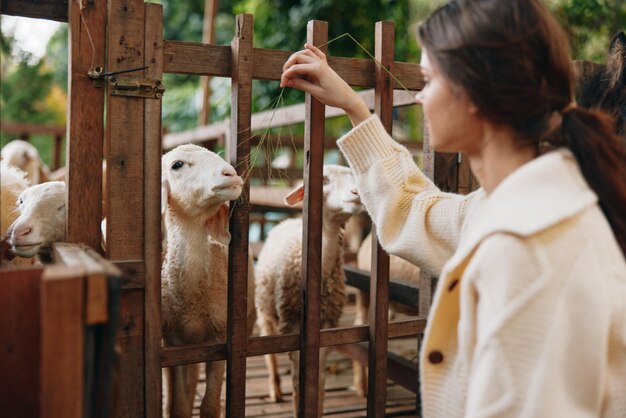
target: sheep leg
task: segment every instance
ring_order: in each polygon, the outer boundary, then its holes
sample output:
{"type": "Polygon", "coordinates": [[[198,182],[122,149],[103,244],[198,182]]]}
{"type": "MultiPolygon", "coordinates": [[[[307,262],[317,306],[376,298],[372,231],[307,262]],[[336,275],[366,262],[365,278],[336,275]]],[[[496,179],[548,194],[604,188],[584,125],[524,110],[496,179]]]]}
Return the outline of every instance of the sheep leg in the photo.
{"type": "Polygon", "coordinates": [[[277,362],[275,354],[266,354],[264,357],[267,368],[269,372],[269,396],[271,401],[278,403],[283,401],[283,396],[282,391],[280,385],[280,376],[278,372],[277,362]]]}
{"type": "Polygon", "coordinates": [[[291,361],[291,371],[293,391],[293,397],[292,395],[293,403],[293,407],[294,417],[298,416],[299,394],[299,351],[289,352],[289,357],[291,361]]]}
{"type": "Polygon", "coordinates": [[[200,411],[200,418],[219,418],[221,411],[221,403],[220,399],[221,395],[225,369],[225,362],[223,361],[206,362],[206,383],[205,394],[202,400],[200,411]]]}
{"type": "MultiPolygon", "coordinates": [[[[319,371],[319,384],[318,407],[318,415],[320,418],[323,414],[323,407],[325,383],[326,372],[325,367],[329,350],[326,346],[319,349],[320,356],[319,371]]],[[[293,389],[293,404],[294,416],[297,416],[299,400],[299,351],[289,352],[289,355],[292,366],[292,372],[291,370],[293,389]]]]}
{"type": "Polygon", "coordinates": [[[325,388],[326,370],[326,366],[329,349],[328,347],[321,347],[319,350],[320,355],[319,360],[319,381],[318,404],[318,417],[322,417],[323,413],[324,403],[325,388]]]}
{"type": "MultiPolygon", "coordinates": [[[[269,396],[272,401],[277,403],[283,401],[283,396],[280,385],[280,376],[278,372],[277,362],[275,354],[266,354],[264,357],[267,369],[268,369],[269,396]]],[[[258,323],[260,330],[260,336],[277,335],[276,325],[264,313],[259,312],[258,317],[258,323]]]]}
{"type": "Polygon", "coordinates": [[[170,368],[168,375],[168,380],[167,385],[169,394],[167,404],[170,414],[170,418],[187,418],[191,416],[193,408],[193,404],[198,377],[198,364],[178,366],[170,368]]]}
{"type": "MultiPolygon", "coordinates": [[[[354,387],[358,395],[362,397],[367,397],[367,367],[361,364],[359,361],[354,360],[352,361],[353,367],[353,381],[354,387]]],[[[354,323],[354,325],[363,325],[368,323],[369,297],[369,293],[359,290],[356,295],[356,313],[354,323]]]]}

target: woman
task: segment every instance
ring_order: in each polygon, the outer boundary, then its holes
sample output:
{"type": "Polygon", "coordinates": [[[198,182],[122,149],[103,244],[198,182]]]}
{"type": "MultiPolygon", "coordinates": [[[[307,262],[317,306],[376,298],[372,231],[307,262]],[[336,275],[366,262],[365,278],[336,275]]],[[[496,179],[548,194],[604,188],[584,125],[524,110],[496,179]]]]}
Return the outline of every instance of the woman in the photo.
{"type": "Polygon", "coordinates": [[[463,152],[482,188],[467,196],[442,193],[417,169],[409,153],[392,140],[352,89],[327,65],[325,55],[311,44],[289,57],[280,84],[309,92],[323,103],[344,109],[356,127],[337,142],[358,179],[360,195],[376,225],[381,244],[389,252],[403,257],[440,277],[420,357],[423,417],[625,417],[626,413],[626,203],[625,152],[605,115],[579,108],[573,101],[573,77],[565,35],[540,0],[457,0],[440,7],[418,30],[423,49],[421,66],[426,85],[417,97],[427,120],[432,148],[438,151],[463,152]]]}

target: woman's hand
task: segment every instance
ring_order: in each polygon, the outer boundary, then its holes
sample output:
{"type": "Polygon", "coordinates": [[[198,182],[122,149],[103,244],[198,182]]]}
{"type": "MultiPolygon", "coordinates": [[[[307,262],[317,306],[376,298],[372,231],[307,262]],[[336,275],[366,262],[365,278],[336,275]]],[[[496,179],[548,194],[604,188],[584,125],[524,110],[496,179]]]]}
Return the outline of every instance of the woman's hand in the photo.
{"type": "Polygon", "coordinates": [[[281,77],[281,87],[291,87],[305,91],[326,105],[343,109],[350,118],[354,126],[370,117],[370,112],[365,102],[327,63],[326,56],[319,48],[307,43],[305,49],[292,54],[283,67],[283,73],[281,77]]]}

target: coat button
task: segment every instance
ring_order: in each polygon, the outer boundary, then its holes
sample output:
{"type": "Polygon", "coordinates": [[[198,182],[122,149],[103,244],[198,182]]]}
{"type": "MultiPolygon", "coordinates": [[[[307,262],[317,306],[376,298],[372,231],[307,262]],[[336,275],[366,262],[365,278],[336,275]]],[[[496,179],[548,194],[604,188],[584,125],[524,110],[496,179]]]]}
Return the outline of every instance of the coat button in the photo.
{"type": "Polygon", "coordinates": [[[430,352],[428,356],[428,361],[432,364],[438,364],[442,362],[444,357],[443,358],[443,354],[440,351],[436,350],[431,352],[430,352]]]}
{"type": "Polygon", "coordinates": [[[448,291],[452,291],[457,285],[459,281],[458,279],[453,279],[455,280],[452,280],[448,288],[448,291]]]}

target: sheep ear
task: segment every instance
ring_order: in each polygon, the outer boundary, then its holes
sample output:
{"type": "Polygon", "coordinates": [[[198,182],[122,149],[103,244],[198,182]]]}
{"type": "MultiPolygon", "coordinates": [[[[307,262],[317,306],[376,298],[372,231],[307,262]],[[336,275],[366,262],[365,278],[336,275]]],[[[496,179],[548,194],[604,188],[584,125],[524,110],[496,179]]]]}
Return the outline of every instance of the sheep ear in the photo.
{"type": "Polygon", "coordinates": [[[286,196],[285,195],[284,202],[289,205],[293,206],[303,201],[304,199],[304,186],[302,185],[298,187],[297,187],[286,196]]]}
{"type": "Polygon", "coordinates": [[[230,243],[231,236],[228,230],[229,222],[229,209],[228,205],[224,203],[219,208],[217,212],[207,220],[206,224],[209,235],[214,239],[222,244],[227,245],[230,243]]]}
{"type": "Polygon", "coordinates": [[[169,183],[166,177],[164,176],[162,177],[161,188],[161,215],[164,215],[166,211],[168,203],[168,198],[170,190],[169,183]]]}

